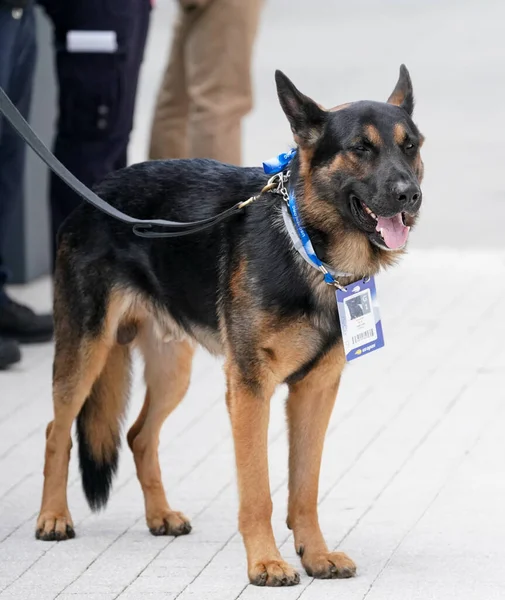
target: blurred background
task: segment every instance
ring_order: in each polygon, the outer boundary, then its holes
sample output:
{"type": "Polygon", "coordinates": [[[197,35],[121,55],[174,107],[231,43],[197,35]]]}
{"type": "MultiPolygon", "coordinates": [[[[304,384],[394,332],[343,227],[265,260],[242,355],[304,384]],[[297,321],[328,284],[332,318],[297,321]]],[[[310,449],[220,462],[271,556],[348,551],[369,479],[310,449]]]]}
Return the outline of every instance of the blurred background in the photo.
{"type": "MultiPolygon", "coordinates": [[[[502,127],[505,122],[505,44],[502,31],[505,7],[502,1],[372,0],[265,0],[252,62],[254,108],[243,121],[243,164],[254,165],[291,147],[291,131],[275,97],[274,70],[280,67],[304,93],[327,107],[358,99],[386,100],[395,85],[401,62],[409,68],[416,98],[414,118],[426,138],[423,150],[425,169],[422,216],[409,242],[409,256],[394,270],[378,278],[387,348],[348,367],[327,440],[321,483],[321,519],[331,547],[343,548],[359,563],[360,577],[350,582],[315,582],[304,576],[301,588],[281,591],[283,598],[333,598],[377,600],[412,598],[502,600],[505,596],[502,502],[505,489],[503,418],[505,353],[501,345],[505,330],[500,298],[505,289],[505,185],[503,179],[502,127]]],[[[193,517],[194,534],[174,542],[148,536],[143,520],[142,499],[129,452],[123,451],[118,483],[106,514],[91,516],[84,501],[73,456],[69,497],[79,536],[71,543],[42,545],[32,539],[40,497],[45,423],[51,418],[51,344],[25,348],[22,362],[0,377],[0,598],[153,598],[273,598],[272,593],[246,587],[243,551],[236,529],[236,502],[232,446],[218,361],[199,353],[188,398],[167,422],[160,446],[165,483],[172,503],[193,517]]],[[[17,209],[7,248],[7,258],[18,279],[29,284],[9,286],[9,294],[40,312],[51,310],[50,259],[45,169],[33,155],[28,156],[26,203],[17,209]]],[[[130,163],[147,159],[153,113],[169,50],[177,6],[175,0],[158,0],[153,11],[137,95],[134,126],[129,146],[130,163]]],[[[297,561],[285,521],[287,455],[282,402],[284,389],[272,406],[271,463],[275,531],[284,556],[296,565],[297,561]]],[[[31,124],[49,145],[54,131],[55,97],[50,28],[38,8],[39,54],[31,124]]],[[[143,398],[142,382],[138,368],[128,423],[132,421],[143,398]]]]}
{"type": "MultiPolygon", "coordinates": [[[[255,107],[244,123],[244,163],[258,166],[265,158],[284,150],[291,142],[289,126],[277,102],[273,73],[276,68],[283,70],[302,91],[326,107],[358,99],[386,100],[396,83],[400,63],[405,63],[410,72],[417,101],[414,118],[427,139],[422,151],[425,164],[424,199],[422,220],[412,241],[412,247],[457,247],[462,248],[503,247],[502,223],[505,216],[505,190],[503,185],[500,123],[505,120],[505,104],[499,100],[505,93],[505,78],[501,74],[505,58],[505,47],[501,32],[503,5],[489,0],[478,4],[471,1],[389,0],[380,2],[361,0],[345,3],[334,0],[312,0],[308,3],[289,0],[266,0],[253,61],[255,107]]],[[[158,4],[142,74],[131,158],[137,161],[145,157],[147,129],[163,62],[166,33],[160,25],[163,20],[170,20],[174,4],[164,0],[158,4]]]]}

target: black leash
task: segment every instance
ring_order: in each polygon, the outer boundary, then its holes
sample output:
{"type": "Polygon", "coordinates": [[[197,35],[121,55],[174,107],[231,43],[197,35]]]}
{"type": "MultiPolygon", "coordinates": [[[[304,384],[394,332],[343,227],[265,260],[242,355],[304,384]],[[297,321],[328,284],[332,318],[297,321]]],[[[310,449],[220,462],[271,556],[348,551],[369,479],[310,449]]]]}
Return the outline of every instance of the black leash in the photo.
{"type": "Polygon", "coordinates": [[[120,211],[106,202],[75,177],[49,150],[15,107],[1,86],[0,88],[0,112],[9,122],[16,132],[54,173],[87,202],[106,214],[118,220],[131,225],[135,235],[146,238],[161,238],[185,236],[200,232],[212,226],[237,213],[260,196],[264,192],[273,189],[276,185],[271,179],[259,194],[237,204],[213,217],[193,222],[177,222],[160,219],[148,220],[136,219],[120,211]],[[156,227],[177,230],[163,232],[150,230],[156,227]]]}

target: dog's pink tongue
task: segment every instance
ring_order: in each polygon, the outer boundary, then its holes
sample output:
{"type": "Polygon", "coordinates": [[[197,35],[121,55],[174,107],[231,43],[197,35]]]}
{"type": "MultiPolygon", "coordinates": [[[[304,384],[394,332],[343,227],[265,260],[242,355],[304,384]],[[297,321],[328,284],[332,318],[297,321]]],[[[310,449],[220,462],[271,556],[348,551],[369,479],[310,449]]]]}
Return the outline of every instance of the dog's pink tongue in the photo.
{"type": "Polygon", "coordinates": [[[409,233],[410,228],[404,225],[401,213],[389,218],[378,216],[376,231],[382,231],[382,235],[388,248],[395,249],[402,247],[406,243],[409,233]]]}

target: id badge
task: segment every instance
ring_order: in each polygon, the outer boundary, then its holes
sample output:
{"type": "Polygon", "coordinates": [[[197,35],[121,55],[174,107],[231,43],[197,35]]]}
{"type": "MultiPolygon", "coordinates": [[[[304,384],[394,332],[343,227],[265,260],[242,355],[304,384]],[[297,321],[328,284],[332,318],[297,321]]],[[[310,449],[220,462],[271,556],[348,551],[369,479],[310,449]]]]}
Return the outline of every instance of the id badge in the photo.
{"type": "Polygon", "coordinates": [[[344,348],[347,362],[379,349],[384,346],[384,341],[374,277],[371,277],[348,285],[346,291],[336,290],[337,305],[342,333],[344,348]]]}

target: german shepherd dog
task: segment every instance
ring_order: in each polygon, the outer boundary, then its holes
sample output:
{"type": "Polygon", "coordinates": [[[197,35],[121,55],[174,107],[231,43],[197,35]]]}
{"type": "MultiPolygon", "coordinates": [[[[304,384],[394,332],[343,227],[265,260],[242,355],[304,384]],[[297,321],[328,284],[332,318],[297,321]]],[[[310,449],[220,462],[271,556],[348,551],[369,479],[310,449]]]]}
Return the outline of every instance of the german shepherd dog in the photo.
{"type": "MultiPolygon", "coordinates": [[[[344,553],[329,551],[318,524],[318,483],[323,443],[345,361],[334,288],[326,284],[321,273],[305,262],[295,248],[282,219],[283,196],[267,191],[241,213],[193,236],[171,239],[145,239],[134,236],[129,226],[108,217],[87,204],[79,207],[61,228],[54,289],[55,349],[53,380],[54,419],[47,427],[43,498],[35,536],[42,540],[64,540],[75,536],[66,494],[72,423],[77,420],[80,465],[85,494],[92,510],[105,506],[117,464],[122,421],[130,388],[130,357],[135,344],[145,359],[146,397],[141,411],[127,436],[144,496],[147,524],[151,534],[177,536],[191,532],[189,519],[169,506],[162,483],[157,451],[162,424],[186,394],[195,344],[225,357],[226,397],[234,438],[240,504],[239,527],[246,547],[249,579],[255,585],[284,586],[299,583],[299,573],[281,558],[271,528],[272,504],[268,477],[267,442],[270,399],[277,385],[286,383],[289,389],[286,407],[289,427],[289,496],[287,526],[293,531],[295,546],[307,574],[319,578],[346,578],[354,575],[357,567],[344,553]]],[[[420,152],[423,138],[412,120],[413,94],[409,71],[402,65],[397,84],[387,102],[358,101],[326,110],[299,91],[283,73],[275,72],[279,101],[293,131],[297,152],[290,166],[289,188],[298,202],[300,216],[319,258],[332,269],[350,274],[339,281],[344,286],[393,264],[403,252],[409,229],[414,225],[421,203],[420,183],[424,172],[420,152]]],[[[261,168],[240,168],[206,159],[150,161],[111,174],[95,190],[105,201],[139,219],[164,218],[184,222],[212,217],[262,190],[268,179],[261,168]]]]}

